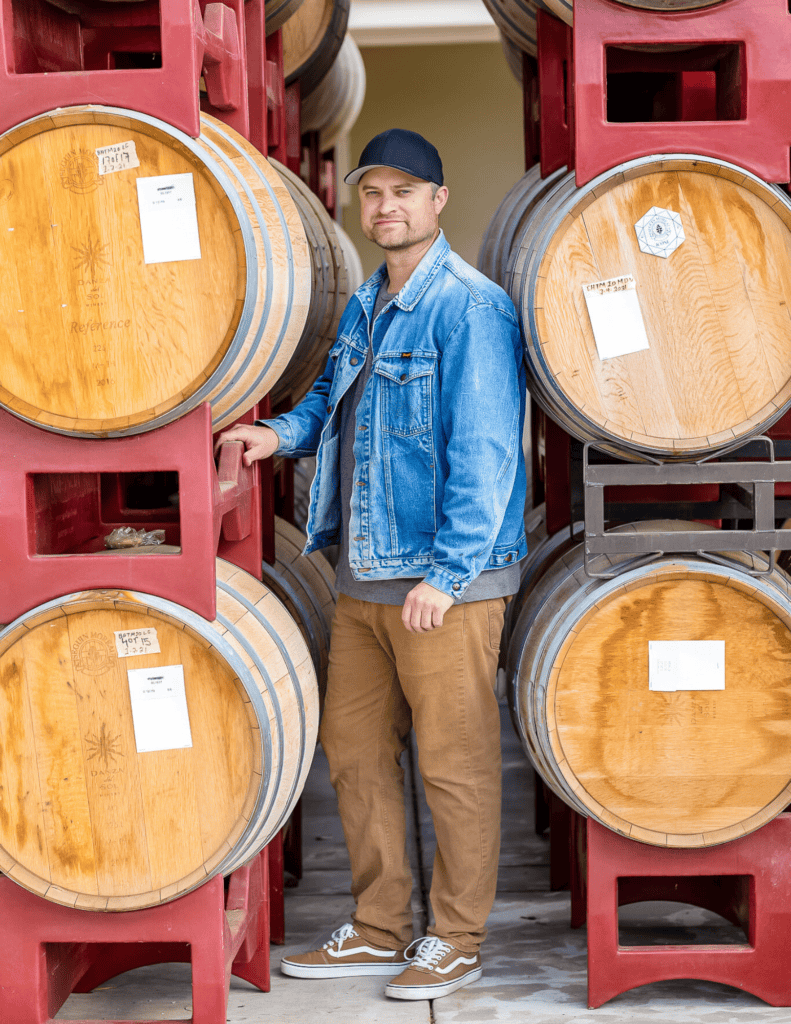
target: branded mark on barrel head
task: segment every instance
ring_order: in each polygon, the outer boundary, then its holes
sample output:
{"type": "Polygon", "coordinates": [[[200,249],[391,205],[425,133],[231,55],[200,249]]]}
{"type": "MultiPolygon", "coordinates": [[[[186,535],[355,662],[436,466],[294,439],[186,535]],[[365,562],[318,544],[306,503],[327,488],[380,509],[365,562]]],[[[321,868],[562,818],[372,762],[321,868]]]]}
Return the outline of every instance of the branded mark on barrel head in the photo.
{"type": "Polygon", "coordinates": [[[72,647],[72,657],[76,669],[88,675],[97,676],[105,673],[111,668],[115,657],[112,645],[108,637],[101,633],[94,632],[78,637],[72,647]]]}
{"type": "Polygon", "coordinates": [[[659,719],[663,725],[674,725],[681,726],[687,711],[687,701],[679,694],[662,694],[664,700],[663,705],[659,710],[658,715],[659,719]]]}
{"type": "Polygon", "coordinates": [[[88,194],[93,192],[100,186],[104,184],[104,180],[99,174],[98,161],[95,153],[80,149],[71,151],[62,159],[60,170],[62,187],[76,194],[88,194]]]}
{"type": "Polygon", "coordinates": [[[100,239],[94,240],[89,234],[87,242],[77,246],[71,245],[72,250],[76,253],[75,264],[77,268],[86,272],[92,284],[96,284],[97,271],[101,266],[112,267],[112,261],[109,257],[109,244],[103,244],[100,239]]]}
{"type": "Polygon", "coordinates": [[[0,206],[4,205],[12,198],[14,191],[13,181],[10,179],[2,179],[0,182],[0,206]]]}
{"type": "MultiPolygon", "coordinates": [[[[121,749],[120,742],[121,738],[120,734],[114,736],[108,731],[106,723],[102,722],[98,735],[93,733],[86,737],[88,752],[86,760],[90,761],[95,759],[103,765],[105,771],[110,769],[121,770],[115,767],[118,758],[125,756],[121,749]]],[[[96,774],[95,770],[92,774],[96,774]]]]}
{"type": "Polygon", "coordinates": [[[70,333],[75,333],[84,334],[101,330],[108,331],[127,329],[131,323],[131,319],[125,319],[90,320],[82,321],[71,321],[70,326],[70,333]]]}

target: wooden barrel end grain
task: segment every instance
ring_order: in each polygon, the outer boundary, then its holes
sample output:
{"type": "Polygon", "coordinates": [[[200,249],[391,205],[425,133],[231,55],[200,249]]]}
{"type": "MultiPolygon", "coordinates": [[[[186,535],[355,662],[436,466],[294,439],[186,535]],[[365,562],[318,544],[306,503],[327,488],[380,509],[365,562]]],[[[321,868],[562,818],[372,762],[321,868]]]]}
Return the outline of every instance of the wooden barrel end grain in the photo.
{"type": "Polygon", "coordinates": [[[217,619],[212,623],[168,601],[126,591],[89,591],[48,602],[8,626],[0,635],[0,731],[3,741],[0,781],[4,796],[0,812],[0,871],[52,902],[96,910],[128,910],[159,904],[190,890],[215,874],[228,872],[254,855],[283,823],[301,790],[315,743],[318,714],[317,688],[311,658],[294,620],[265,586],[228,563],[217,560],[217,619]],[[175,732],[180,685],[188,724],[186,734],[175,732]],[[147,637],[153,653],[140,653],[120,638],[147,637]]]}

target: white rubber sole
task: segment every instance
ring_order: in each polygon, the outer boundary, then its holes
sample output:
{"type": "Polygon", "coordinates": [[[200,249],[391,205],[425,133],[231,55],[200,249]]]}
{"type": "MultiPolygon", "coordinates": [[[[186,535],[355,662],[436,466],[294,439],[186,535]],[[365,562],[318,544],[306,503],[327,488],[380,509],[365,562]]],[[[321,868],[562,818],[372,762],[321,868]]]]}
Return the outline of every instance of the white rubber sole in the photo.
{"type": "Polygon", "coordinates": [[[360,963],[342,963],[335,965],[307,965],[293,962],[283,958],[280,963],[281,974],[301,978],[313,978],[320,979],[359,976],[384,976],[392,978],[402,973],[409,964],[403,961],[395,964],[379,963],[364,964],[360,963]]]}
{"type": "Polygon", "coordinates": [[[452,981],[431,984],[423,986],[409,986],[387,985],[385,989],[385,995],[393,998],[405,1000],[428,1000],[441,997],[449,994],[480,979],[483,972],[483,967],[477,967],[458,978],[452,981]]]}

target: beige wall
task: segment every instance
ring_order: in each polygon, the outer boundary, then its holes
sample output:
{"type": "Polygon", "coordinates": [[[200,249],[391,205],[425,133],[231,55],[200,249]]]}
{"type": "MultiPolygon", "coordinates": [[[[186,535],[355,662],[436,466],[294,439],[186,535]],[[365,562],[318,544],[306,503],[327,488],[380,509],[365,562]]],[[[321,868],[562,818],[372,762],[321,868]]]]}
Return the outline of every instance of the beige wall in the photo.
{"type": "MultiPolygon", "coordinates": [[[[362,148],[374,135],[388,127],[406,128],[420,132],[438,148],[451,198],[441,216],[441,224],[451,245],[465,260],[475,265],[482,236],[498,203],[524,171],[521,92],[506,64],[499,44],[478,44],[403,46],[362,48],[367,78],[365,104],[350,137],[350,167],[356,166],[362,148]]],[[[382,251],[363,237],[359,225],[359,206],[352,188],[351,204],[343,209],[342,222],[358,248],[367,277],[382,261],[382,251]]]]}

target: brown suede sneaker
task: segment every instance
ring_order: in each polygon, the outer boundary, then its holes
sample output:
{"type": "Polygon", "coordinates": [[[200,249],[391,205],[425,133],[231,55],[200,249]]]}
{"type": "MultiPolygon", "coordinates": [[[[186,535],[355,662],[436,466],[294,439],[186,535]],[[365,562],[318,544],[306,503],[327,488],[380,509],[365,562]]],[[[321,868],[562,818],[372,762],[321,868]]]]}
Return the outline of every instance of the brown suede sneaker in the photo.
{"type": "MultiPolygon", "coordinates": [[[[434,936],[417,940],[418,945],[414,957],[404,971],[386,986],[385,994],[393,998],[417,1000],[438,998],[476,981],[483,975],[480,953],[466,953],[434,936]]],[[[411,947],[407,947],[407,955],[411,947]]]]}
{"type": "Polygon", "coordinates": [[[331,939],[320,949],[282,959],[280,965],[281,972],[286,975],[303,978],[331,978],[361,975],[383,975],[392,977],[402,972],[409,961],[402,950],[394,950],[373,946],[359,936],[352,924],[346,924],[332,933],[331,939]]]}

